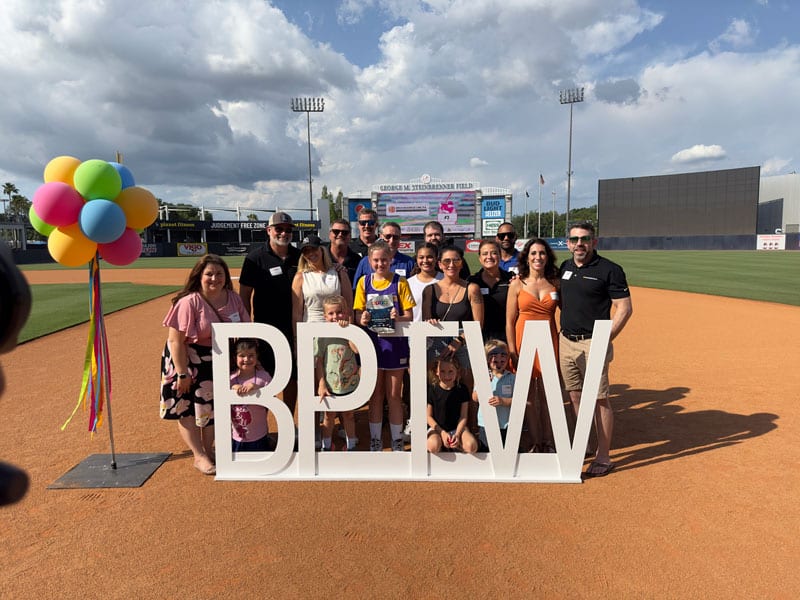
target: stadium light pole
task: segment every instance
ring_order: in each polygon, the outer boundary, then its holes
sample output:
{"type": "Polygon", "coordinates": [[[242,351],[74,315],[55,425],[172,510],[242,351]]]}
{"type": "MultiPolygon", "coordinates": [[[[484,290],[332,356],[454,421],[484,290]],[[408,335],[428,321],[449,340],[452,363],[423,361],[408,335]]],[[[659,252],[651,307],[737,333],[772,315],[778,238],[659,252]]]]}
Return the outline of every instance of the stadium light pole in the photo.
{"type": "Polygon", "coordinates": [[[296,113],[305,112],[307,116],[308,163],[309,183],[309,206],[310,214],[309,218],[313,221],[314,210],[313,201],[313,190],[311,166],[311,149],[310,126],[310,112],[324,112],[324,98],[319,97],[303,98],[291,98],[290,104],[291,110],[296,113]]]}
{"type": "Polygon", "coordinates": [[[572,152],[573,111],[573,104],[584,101],[584,87],[576,88],[561,90],[559,97],[560,104],[569,104],[570,108],[569,135],[569,146],[567,180],[567,193],[565,223],[565,235],[569,235],[569,218],[571,191],[571,180],[572,170],[571,166],[572,152]]]}

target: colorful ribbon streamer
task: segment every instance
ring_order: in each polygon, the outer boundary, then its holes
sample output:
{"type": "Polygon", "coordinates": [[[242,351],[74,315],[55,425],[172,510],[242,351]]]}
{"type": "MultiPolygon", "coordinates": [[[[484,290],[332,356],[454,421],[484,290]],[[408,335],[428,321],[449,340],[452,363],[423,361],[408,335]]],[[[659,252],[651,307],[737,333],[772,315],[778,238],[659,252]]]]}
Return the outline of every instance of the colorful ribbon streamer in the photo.
{"type": "Polygon", "coordinates": [[[84,412],[89,404],[89,423],[88,430],[94,434],[103,421],[104,399],[107,405],[111,398],[111,375],[106,332],[103,313],[99,263],[96,253],[89,266],[90,316],[81,388],[77,404],[68,419],[61,427],[62,432],[67,426],[82,405],[84,412]]]}

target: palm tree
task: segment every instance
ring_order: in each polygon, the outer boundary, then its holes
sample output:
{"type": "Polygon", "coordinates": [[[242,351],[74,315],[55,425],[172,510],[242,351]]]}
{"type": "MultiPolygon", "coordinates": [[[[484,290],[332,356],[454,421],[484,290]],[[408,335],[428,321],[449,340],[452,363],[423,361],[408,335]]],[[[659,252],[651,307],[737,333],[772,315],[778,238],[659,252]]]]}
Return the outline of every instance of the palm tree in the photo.
{"type": "Polygon", "coordinates": [[[13,195],[18,194],[19,190],[13,183],[7,182],[3,184],[3,194],[6,194],[8,198],[3,198],[4,208],[4,213],[7,213],[7,203],[11,200],[13,195]]]}

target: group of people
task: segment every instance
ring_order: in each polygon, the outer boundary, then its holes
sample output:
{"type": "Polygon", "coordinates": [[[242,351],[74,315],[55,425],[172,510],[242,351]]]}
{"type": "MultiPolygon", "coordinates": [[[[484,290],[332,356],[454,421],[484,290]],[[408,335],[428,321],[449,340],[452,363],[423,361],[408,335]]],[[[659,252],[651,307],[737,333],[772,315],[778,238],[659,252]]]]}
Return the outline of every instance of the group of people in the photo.
{"type": "MultiPolygon", "coordinates": [[[[194,466],[203,473],[214,474],[213,429],[213,388],[211,384],[211,322],[252,320],[273,325],[294,345],[297,323],[326,321],[365,329],[376,350],[379,374],[368,408],[370,451],[383,451],[383,410],[388,407],[389,441],[392,451],[405,451],[408,428],[409,347],[407,339],[392,332],[399,321],[426,321],[430,323],[476,321],[481,325],[491,383],[490,415],[479,409],[464,335],[428,339],[427,449],[432,453],[449,450],[471,453],[488,449],[484,426],[486,418],[497,419],[505,441],[524,323],[532,319],[548,321],[564,387],[577,415],[595,319],[612,319],[612,341],[632,314],[630,297],[623,269],[596,253],[597,238],[591,223],[572,224],[566,241],[572,256],[559,267],[554,252],[544,239],[531,239],[518,251],[513,224],[503,222],[494,238],[481,241],[478,251],[480,270],[471,275],[461,248],[446,242],[442,225],[435,220],[424,225],[424,239],[412,257],[399,252],[402,231],[398,222],[379,223],[375,210],[363,209],[358,216],[358,237],[352,240],[350,222],[339,219],[330,224],[327,245],[316,235],[306,236],[296,248],[290,243],[294,225],[288,213],[275,212],[267,225],[268,242],[246,256],[236,294],[225,262],[212,254],[199,260],[163,322],[170,329],[162,360],[161,417],[178,420],[181,436],[194,455],[194,466]],[[555,319],[560,307],[560,334],[555,319]]],[[[359,382],[357,349],[342,337],[316,340],[314,377],[320,401],[351,392],[359,382]]],[[[243,398],[268,382],[277,360],[269,347],[254,340],[237,340],[231,385],[243,398]]],[[[235,451],[271,450],[264,407],[245,404],[232,409],[232,443],[235,451]]],[[[602,476],[614,469],[609,454],[614,415],[608,400],[608,365],[614,354],[610,344],[603,371],[596,414],[597,451],[586,475],[602,476]]],[[[556,452],[536,357],[526,410],[531,452],[556,452]]],[[[321,424],[320,451],[333,450],[336,413],[327,411],[321,424]]],[[[354,416],[352,412],[339,414],[347,451],[358,448],[354,416]]],[[[297,399],[296,360],[291,377],[282,398],[293,413],[297,399]]]]}

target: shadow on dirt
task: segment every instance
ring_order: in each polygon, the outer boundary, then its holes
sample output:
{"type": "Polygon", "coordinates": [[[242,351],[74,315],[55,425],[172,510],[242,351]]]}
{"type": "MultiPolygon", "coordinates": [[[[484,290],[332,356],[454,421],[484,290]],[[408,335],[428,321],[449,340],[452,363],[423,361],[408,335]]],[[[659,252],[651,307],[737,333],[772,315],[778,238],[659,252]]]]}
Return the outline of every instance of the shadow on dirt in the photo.
{"type": "Polygon", "coordinates": [[[778,415],[770,413],[737,414],[718,410],[691,411],[677,402],[687,397],[691,389],[683,387],[675,387],[662,390],[637,389],[624,385],[611,385],[610,395],[615,411],[615,428],[612,453],[618,470],[637,468],[738,444],[748,439],[763,435],[777,428],[778,415]],[[630,447],[638,447],[626,451],[630,447]]]}

